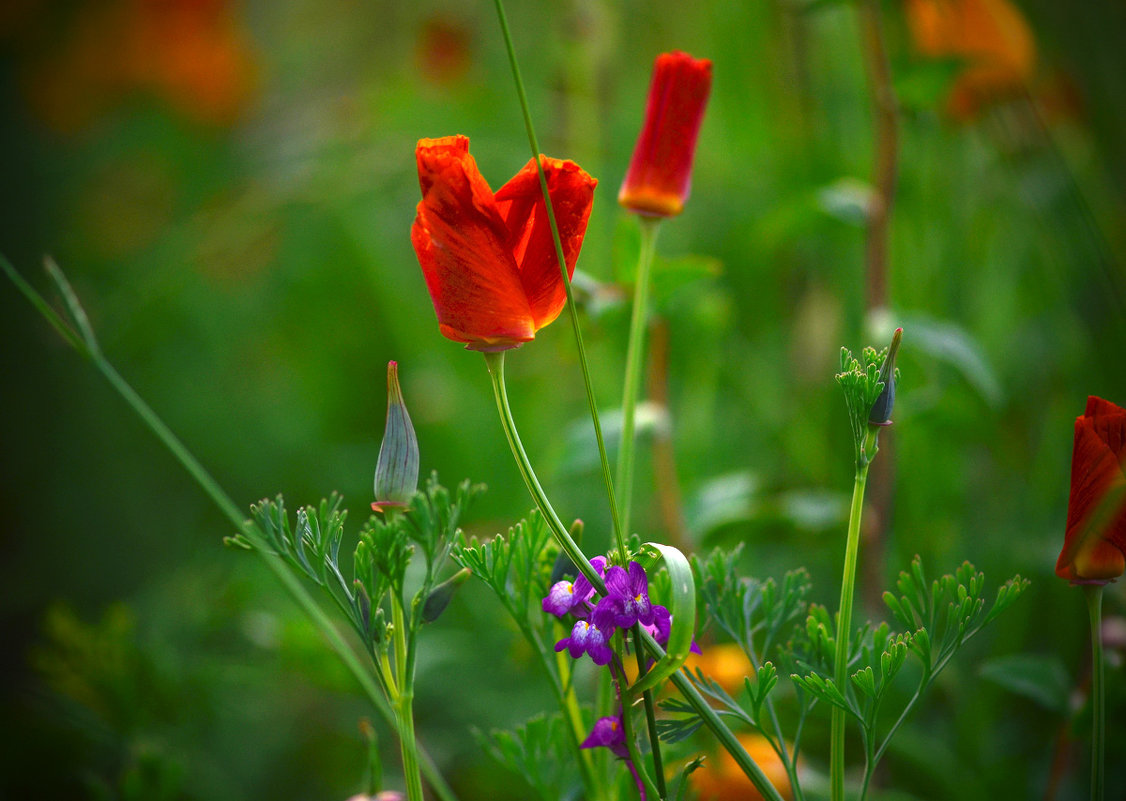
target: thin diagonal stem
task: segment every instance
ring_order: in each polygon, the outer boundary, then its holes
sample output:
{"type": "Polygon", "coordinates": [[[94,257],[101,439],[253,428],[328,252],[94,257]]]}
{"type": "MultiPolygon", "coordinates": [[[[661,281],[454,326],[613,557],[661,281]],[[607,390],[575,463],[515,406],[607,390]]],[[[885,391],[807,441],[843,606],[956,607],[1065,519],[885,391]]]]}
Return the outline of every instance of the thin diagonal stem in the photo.
{"type": "Polygon", "coordinates": [[[626,370],[621,411],[622,423],[617,464],[617,489],[620,495],[619,505],[621,528],[624,534],[629,534],[635,451],[635,415],[643,368],[648,316],[649,284],[660,218],[639,216],[641,234],[638,267],[635,285],[627,349],[626,370]]]}
{"type": "MultiPolygon", "coordinates": [[[[243,516],[238,507],[217,482],[163,421],[122,377],[101,353],[91,332],[84,330],[81,338],[18,273],[4,257],[0,256],[0,266],[21,292],[78,353],[93,363],[106,380],[185,469],[233,526],[244,536],[299,607],[319,630],[356,680],[383,719],[394,726],[394,715],[370,674],[327,615],[288,568],[282,558],[272,551],[258,527],[243,516]]],[[[455,801],[456,797],[437,769],[431,758],[423,752],[421,767],[436,794],[444,801],[455,801]]],[[[50,273],[72,306],[78,302],[61,271],[55,268],[50,273]]]]}
{"type": "Polygon", "coordinates": [[[594,429],[616,542],[621,553],[626,554],[625,538],[615,494],[614,486],[593,388],[589,366],[570,280],[566,266],[560,235],[540,155],[540,150],[531,116],[530,110],[502,0],[495,0],[496,11],[506,46],[533,158],[536,162],[543,197],[567,300],[567,305],[580,362],[589,408],[594,429]]]}

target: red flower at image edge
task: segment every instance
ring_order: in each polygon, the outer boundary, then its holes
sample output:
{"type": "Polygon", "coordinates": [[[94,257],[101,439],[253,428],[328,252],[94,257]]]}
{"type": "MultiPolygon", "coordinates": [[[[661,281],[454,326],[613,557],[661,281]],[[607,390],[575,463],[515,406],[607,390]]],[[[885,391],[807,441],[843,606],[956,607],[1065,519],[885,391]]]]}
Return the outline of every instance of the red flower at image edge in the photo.
{"type": "Polygon", "coordinates": [[[1111,402],[1093,396],[1088,398],[1085,414],[1076,419],[1068,513],[1064,545],[1056,565],[1056,574],[1062,578],[1080,582],[1110,581],[1126,571],[1126,477],[1123,466],[1126,456],[1126,411],[1111,402]]]}
{"type": "MultiPolygon", "coordinates": [[[[558,317],[567,299],[534,159],[494,194],[481,175],[464,136],[419,140],[416,155],[422,197],[412,229],[412,240],[444,336],[479,351],[496,351],[517,347],[558,317]]],[[[541,156],[563,249],[568,275],[572,275],[588,222],[597,181],[574,163],[541,156]]]]}
{"type": "Polygon", "coordinates": [[[649,92],[644,124],[635,147],[631,162],[618,197],[620,205],[639,214],[666,217],[680,214],[690,192],[692,164],[698,135],[710,90],[712,63],[708,60],[699,60],[678,51],[659,55],[656,60],[649,92]]]}

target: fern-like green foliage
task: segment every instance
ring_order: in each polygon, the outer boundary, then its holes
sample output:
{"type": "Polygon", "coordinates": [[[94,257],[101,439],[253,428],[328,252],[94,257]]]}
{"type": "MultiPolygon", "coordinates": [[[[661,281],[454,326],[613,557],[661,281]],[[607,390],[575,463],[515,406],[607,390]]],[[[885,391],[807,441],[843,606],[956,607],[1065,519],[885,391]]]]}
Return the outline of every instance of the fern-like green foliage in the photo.
{"type": "MultiPolygon", "coordinates": [[[[453,493],[440,484],[436,474],[430,475],[424,488],[416,492],[405,510],[390,512],[382,517],[372,515],[362,527],[353,554],[352,581],[346,580],[339,562],[347,513],[337,492],[315,506],[301,507],[292,522],[282,495],[251,506],[252,517],[270,547],[293,568],[324,589],[351,624],[372,655],[388,647],[391,630],[384,604],[391,593],[404,602],[407,568],[417,548],[425,558],[425,573],[411,600],[408,627],[412,633],[421,625],[423,605],[435,586],[440,571],[456,538],[461,516],[484,487],[464,480],[453,493]]],[[[239,534],[226,540],[232,545],[249,548],[251,544],[239,534]]]]}
{"type": "Polygon", "coordinates": [[[479,731],[474,732],[479,744],[501,765],[524,778],[541,801],[556,801],[564,796],[560,790],[572,782],[573,767],[566,758],[569,751],[567,731],[561,713],[550,715],[538,715],[512,731],[494,730],[487,735],[479,731]]]}
{"type": "MultiPolygon", "coordinates": [[[[804,569],[788,573],[780,583],[738,576],[739,547],[729,553],[717,549],[705,558],[693,558],[693,567],[710,622],[742,647],[752,668],[736,698],[698,668],[690,677],[721,715],[739,720],[768,738],[790,771],[792,783],[799,778],[794,768],[806,717],[819,702],[845,710],[859,724],[865,749],[864,789],[894,734],[959,648],[1018,598],[1029,583],[1017,575],[999,588],[991,605],[986,605],[984,576],[967,562],[954,573],[928,583],[918,557],[897,579],[897,592],[883,595],[899,633],[886,622],[855,627],[849,642],[849,681],[842,687],[833,682],[836,635],[835,620],[824,606],[809,603],[810,579],[804,569]],[[890,724],[881,724],[879,716],[892,706],[890,691],[913,657],[918,668],[908,672],[917,680],[914,691],[890,724]],[[779,667],[790,676],[795,695],[777,698],[779,667]],[[788,734],[782,724],[789,722],[788,734]]],[[[686,739],[702,725],[696,710],[679,699],[671,699],[661,704],[668,714],[658,722],[661,738],[671,743],[686,739]]],[[[880,355],[873,352],[865,358],[871,368],[879,364],[880,355]]]]}
{"type": "MultiPolygon", "coordinates": [[[[807,670],[791,677],[796,686],[818,699],[846,710],[859,724],[865,747],[866,768],[864,788],[893,736],[943,669],[966,642],[1014,602],[1030,583],[1018,575],[1002,584],[988,608],[984,597],[985,576],[967,561],[953,573],[927,583],[920,557],[915,558],[907,571],[901,572],[896,584],[898,594],[885,592],[883,597],[896,622],[905,629],[900,633],[893,632],[887,623],[857,628],[850,653],[850,681],[848,687],[837,687],[832,680],[832,659],[821,654],[821,663],[799,660],[807,670]],[[878,713],[889,706],[889,691],[912,655],[918,665],[915,690],[886,732],[879,729],[878,713]]],[[[829,631],[827,613],[816,612],[807,621],[806,634],[809,640],[807,653],[823,652],[821,641],[829,631]]]]}
{"type": "Polygon", "coordinates": [[[556,683],[560,681],[553,659],[547,658],[551,651],[548,644],[552,639],[553,619],[542,611],[542,600],[551,586],[553,567],[559,552],[546,521],[538,511],[532,510],[527,517],[509,529],[506,536],[498,535],[484,542],[459,538],[453,548],[452,559],[488,585],[522,633],[537,650],[552,681],[556,683]]]}

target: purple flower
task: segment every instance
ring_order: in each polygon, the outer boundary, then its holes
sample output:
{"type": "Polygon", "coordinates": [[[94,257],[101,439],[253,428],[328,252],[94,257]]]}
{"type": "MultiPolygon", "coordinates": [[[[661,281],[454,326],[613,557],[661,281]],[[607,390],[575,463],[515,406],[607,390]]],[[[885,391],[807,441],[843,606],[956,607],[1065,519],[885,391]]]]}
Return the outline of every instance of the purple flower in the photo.
{"type": "Polygon", "coordinates": [[[596,610],[596,617],[611,622],[615,627],[628,628],[637,623],[647,626],[654,625],[655,616],[654,607],[648,596],[648,583],[646,573],[640,564],[631,560],[628,571],[618,566],[612,566],[606,571],[605,580],[608,595],[600,601],[596,610]]]}
{"type": "MultiPolygon", "coordinates": [[[[575,581],[564,580],[554,583],[542,603],[542,610],[561,618],[572,612],[578,618],[588,618],[590,605],[589,600],[594,595],[594,588],[585,575],[580,574],[575,581]]],[[[600,555],[592,559],[591,563],[600,577],[604,575],[606,559],[600,555]]]]}
{"type": "Polygon", "coordinates": [[[663,647],[667,645],[669,636],[671,631],[671,615],[669,611],[666,607],[659,605],[653,605],[653,623],[648,625],[643,624],[643,628],[663,647]]]}
{"type": "Polygon", "coordinates": [[[555,646],[557,653],[567,647],[572,658],[578,659],[585,653],[589,654],[594,663],[601,666],[610,663],[613,653],[609,645],[609,641],[614,632],[614,628],[604,628],[593,621],[579,620],[574,624],[570,637],[566,637],[558,641],[555,646]]]}
{"type": "Polygon", "coordinates": [[[615,716],[602,717],[595,723],[591,733],[581,744],[580,748],[607,747],[614,754],[623,759],[628,759],[629,755],[626,743],[622,717],[620,714],[615,716]]]}

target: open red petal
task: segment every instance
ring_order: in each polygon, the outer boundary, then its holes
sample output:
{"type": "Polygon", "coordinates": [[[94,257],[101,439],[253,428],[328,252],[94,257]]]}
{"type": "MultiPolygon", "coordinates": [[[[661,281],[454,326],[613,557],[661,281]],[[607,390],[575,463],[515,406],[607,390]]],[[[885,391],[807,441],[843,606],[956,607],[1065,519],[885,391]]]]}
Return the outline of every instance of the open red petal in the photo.
{"type": "Polygon", "coordinates": [[[1056,566],[1057,575],[1071,580],[1082,579],[1104,580],[1119,577],[1126,569],[1126,476],[1123,471],[1123,461],[1126,457],[1126,411],[1100,398],[1091,397],[1088,401],[1087,413],[1076,420],[1068,514],[1064,545],[1056,566]]]}
{"type": "Polygon", "coordinates": [[[498,210],[491,191],[468,151],[468,138],[421,139],[416,150],[420,184],[423,194],[412,230],[412,240],[444,336],[477,349],[495,349],[514,346],[533,337],[535,329],[532,313],[511,251],[507,243],[508,230],[498,210]]]}
{"type": "MultiPolygon", "coordinates": [[[[519,270],[521,280],[530,305],[537,330],[557,319],[565,303],[566,295],[540,185],[535,161],[530,159],[526,166],[496,193],[497,206],[508,230],[508,243],[519,270]]],[[[541,157],[561,240],[568,277],[573,274],[586,229],[593,201],[593,192],[598,182],[572,161],[541,157]]]]}

